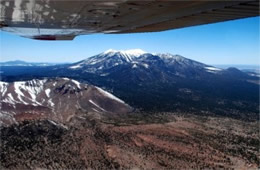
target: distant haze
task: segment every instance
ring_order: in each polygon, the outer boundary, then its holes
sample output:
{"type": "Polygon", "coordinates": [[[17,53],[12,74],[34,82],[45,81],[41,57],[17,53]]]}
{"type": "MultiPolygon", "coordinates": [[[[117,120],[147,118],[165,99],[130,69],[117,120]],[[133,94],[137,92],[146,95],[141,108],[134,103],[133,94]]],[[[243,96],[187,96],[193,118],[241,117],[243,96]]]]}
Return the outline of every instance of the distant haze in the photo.
{"type": "Polygon", "coordinates": [[[260,66],[258,65],[223,65],[213,64],[214,66],[225,69],[230,67],[234,67],[240,69],[260,69],[260,66]]]}
{"type": "MultiPolygon", "coordinates": [[[[16,66],[22,65],[23,62],[24,66],[31,66],[29,65],[39,66],[43,64],[47,65],[46,66],[50,65],[54,65],[69,64],[76,63],[74,62],[68,62],[64,63],[60,62],[32,62],[17,60],[12,61],[0,62],[0,67],[1,65],[3,66],[14,65],[12,66],[18,65],[16,66]]],[[[208,64],[214,66],[218,68],[226,69],[232,67],[238,68],[238,69],[242,70],[246,69],[255,70],[259,70],[260,72],[260,65],[247,65],[239,64],[241,65],[227,64],[208,64]]]]}

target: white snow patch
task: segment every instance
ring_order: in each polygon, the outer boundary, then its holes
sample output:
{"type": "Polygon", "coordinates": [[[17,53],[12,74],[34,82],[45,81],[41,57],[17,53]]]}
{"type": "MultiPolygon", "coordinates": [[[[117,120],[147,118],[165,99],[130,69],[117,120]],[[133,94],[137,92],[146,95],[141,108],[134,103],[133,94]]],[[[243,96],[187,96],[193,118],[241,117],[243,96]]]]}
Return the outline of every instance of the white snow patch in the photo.
{"type": "MultiPolygon", "coordinates": [[[[37,105],[41,105],[37,100],[36,102],[36,97],[43,89],[43,87],[44,83],[48,80],[38,80],[34,79],[36,80],[26,81],[18,81],[13,83],[14,90],[15,94],[15,96],[17,95],[16,101],[14,98],[12,95],[13,94],[8,94],[8,96],[5,100],[4,98],[4,102],[13,103],[11,104],[17,103],[21,103],[27,105],[29,104],[23,100],[25,99],[29,99],[28,100],[32,101],[32,105],[36,106],[37,105]],[[22,92],[26,92],[29,93],[30,97],[23,94],[25,93],[22,92]]],[[[0,83],[0,91],[3,92],[2,96],[3,98],[3,94],[6,92],[6,88],[9,86],[5,86],[5,88],[3,88],[3,86],[8,84],[2,83],[0,83]]]]}
{"type": "MultiPolygon", "coordinates": [[[[9,96],[10,100],[6,99],[8,100],[4,100],[4,101],[12,104],[17,103],[22,103],[26,105],[28,105],[28,103],[24,101],[18,91],[18,94],[16,88],[15,90],[17,94],[17,98],[18,96],[19,101],[16,101],[13,97],[11,93],[8,93],[8,98],[9,96]]],[[[23,97],[23,94],[22,95],[23,97]]]]}
{"type": "Polygon", "coordinates": [[[47,97],[48,97],[49,99],[50,95],[51,90],[50,89],[46,89],[45,92],[47,97]]]}
{"type": "Polygon", "coordinates": [[[164,54],[158,53],[153,53],[153,55],[156,55],[163,59],[168,59],[177,58],[173,55],[168,53],[164,54]]]}
{"type": "Polygon", "coordinates": [[[124,50],[116,50],[110,49],[106,51],[102,54],[115,53],[119,52],[122,53],[126,55],[133,55],[137,57],[139,57],[139,56],[144,54],[148,52],[146,52],[140,49],[136,49],[124,50]]]}
{"type": "Polygon", "coordinates": [[[7,94],[9,98],[3,101],[11,104],[15,104],[16,102],[13,97],[11,93],[9,93],[7,94]]]}
{"type": "Polygon", "coordinates": [[[21,102],[22,103],[26,105],[28,105],[28,103],[24,101],[20,95],[18,95],[18,98],[21,102]]]}
{"type": "Polygon", "coordinates": [[[103,111],[107,111],[105,110],[101,107],[91,100],[89,100],[89,102],[96,106],[98,108],[102,110],[103,111]]]}
{"type": "Polygon", "coordinates": [[[10,99],[14,101],[14,99],[11,93],[8,93],[7,95],[10,99]]]}
{"type": "Polygon", "coordinates": [[[116,66],[120,64],[119,63],[116,63],[112,66],[116,66]]]}
{"type": "MultiPolygon", "coordinates": [[[[22,96],[25,97],[21,91],[21,90],[26,91],[30,94],[31,98],[29,98],[30,100],[38,105],[42,105],[40,103],[36,101],[36,95],[40,93],[43,89],[43,87],[44,83],[48,80],[44,79],[46,80],[35,80],[24,82],[25,81],[15,82],[14,84],[15,90],[18,95],[19,100],[21,95],[22,96]]],[[[33,105],[35,105],[34,103],[33,105]]]]}
{"type": "Polygon", "coordinates": [[[105,74],[100,74],[100,76],[106,76],[110,74],[108,73],[103,73],[105,74]]]}
{"type": "Polygon", "coordinates": [[[147,64],[142,64],[145,68],[149,68],[149,65],[147,64]]]}
{"type": "Polygon", "coordinates": [[[50,98],[48,101],[48,105],[50,105],[52,107],[55,105],[50,98]]]}
{"type": "Polygon", "coordinates": [[[93,65],[94,65],[99,62],[97,61],[92,61],[88,64],[93,65]]]}
{"type": "Polygon", "coordinates": [[[99,111],[93,108],[91,109],[95,111],[95,112],[99,112],[99,111]]]}
{"type": "MultiPolygon", "coordinates": [[[[19,99],[19,96],[23,96],[25,95],[21,92],[20,87],[21,85],[25,85],[23,83],[25,82],[15,82],[14,85],[14,89],[18,96],[19,99]]],[[[22,87],[21,86],[21,88],[22,88],[22,87]]]]}
{"type": "Polygon", "coordinates": [[[76,84],[79,89],[81,88],[80,85],[80,83],[79,82],[75,80],[71,80],[72,82],[76,84]]]}
{"type": "Polygon", "coordinates": [[[75,65],[68,68],[72,69],[77,69],[82,67],[81,64],[77,64],[79,65],[75,65]]]}
{"type": "Polygon", "coordinates": [[[214,67],[204,67],[205,69],[213,71],[221,71],[221,69],[214,67]]]}
{"type": "Polygon", "coordinates": [[[8,83],[4,82],[1,82],[0,80],[0,92],[2,96],[4,96],[7,90],[8,83]]]}
{"type": "Polygon", "coordinates": [[[125,103],[125,102],[115,96],[110,93],[105,91],[102,89],[98,87],[96,87],[102,94],[110,98],[111,99],[115,100],[121,103],[125,103]]]}
{"type": "Polygon", "coordinates": [[[216,74],[216,71],[208,70],[206,70],[207,72],[216,74]]]}
{"type": "Polygon", "coordinates": [[[121,51],[121,52],[132,55],[139,56],[145,54],[146,52],[140,49],[129,49],[131,50],[127,50],[121,51]]]}
{"type": "Polygon", "coordinates": [[[137,68],[137,64],[135,64],[131,67],[133,68],[137,68]]]}
{"type": "Polygon", "coordinates": [[[65,129],[68,129],[68,127],[62,124],[59,124],[51,120],[48,120],[49,122],[56,126],[59,126],[65,129]]]}
{"type": "Polygon", "coordinates": [[[165,61],[178,62],[183,62],[186,63],[184,62],[188,60],[182,56],[178,55],[173,55],[169,53],[164,54],[158,53],[156,54],[154,54],[158,56],[165,61]]]}
{"type": "Polygon", "coordinates": [[[216,74],[218,71],[221,71],[221,69],[213,67],[203,67],[205,68],[207,72],[216,74]]]}
{"type": "Polygon", "coordinates": [[[48,120],[49,122],[56,126],[59,125],[57,123],[51,120],[48,120]]]}

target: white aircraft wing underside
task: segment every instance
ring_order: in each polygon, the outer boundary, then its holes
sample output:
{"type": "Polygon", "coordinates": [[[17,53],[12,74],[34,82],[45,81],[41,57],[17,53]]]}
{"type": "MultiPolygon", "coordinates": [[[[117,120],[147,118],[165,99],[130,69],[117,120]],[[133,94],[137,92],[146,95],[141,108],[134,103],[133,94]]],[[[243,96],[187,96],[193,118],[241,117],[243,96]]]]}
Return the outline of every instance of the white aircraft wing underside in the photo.
{"type": "Polygon", "coordinates": [[[41,40],[70,40],[79,35],[98,33],[126,33],[151,32],[167,30],[218,22],[256,16],[259,16],[259,0],[247,0],[237,1],[228,0],[222,1],[172,1],[158,0],[142,1],[122,0],[106,1],[76,0],[72,1],[64,0],[0,0],[0,28],[4,31],[12,32],[21,36],[41,40]]]}

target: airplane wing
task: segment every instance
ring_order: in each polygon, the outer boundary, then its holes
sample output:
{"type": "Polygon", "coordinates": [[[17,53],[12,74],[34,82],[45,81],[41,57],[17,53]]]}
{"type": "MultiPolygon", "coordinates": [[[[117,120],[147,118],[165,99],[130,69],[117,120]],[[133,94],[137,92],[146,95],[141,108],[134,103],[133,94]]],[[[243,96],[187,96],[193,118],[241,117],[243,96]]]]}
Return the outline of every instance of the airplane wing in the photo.
{"type": "Polygon", "coordinates": [[[21,36],[41,40],[72,40],[75,36],[88,34],[101,33],[109,34],[114,33],[127,33],[150,32],[181,28],[192,26],[219,22],[249,17],[259,16],[259,0],[244,0],[240,1],[226,0],[216,0],[204,1],[206,0],[192,1],[186,0],[180,1],[176,0],[172,1],[158,0],[143,1],[123,0],[108,0],[104,1],[82,0],[76,0],[72,1],[66,0],[0,0],[0,30],[11,32],[21,36]]]}

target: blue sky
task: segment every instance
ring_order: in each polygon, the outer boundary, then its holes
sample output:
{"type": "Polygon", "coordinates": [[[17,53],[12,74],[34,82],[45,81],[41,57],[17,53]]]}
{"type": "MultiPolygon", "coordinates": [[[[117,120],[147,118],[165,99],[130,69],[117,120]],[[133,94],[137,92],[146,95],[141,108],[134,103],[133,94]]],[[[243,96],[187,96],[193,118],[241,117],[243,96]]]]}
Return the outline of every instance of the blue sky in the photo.
{"type": "Polygon", "coordinates": [[[77,37],[72,41],[41,41],[24,38],[6,32],[0,31],[0,57],[1,61],[20,60],[35,62],[75,62],[94,55],[109,49],[125,50],[138,48],[148,52],[178,54],[188,58],[193,59],[208,64],[236,64],[259,65],[260,51],[259,23],[260,17],[255,17],[253,18],[243,19],[212,24],[191,27],[167,31],[152,33],[122,34],[110,35],[100,34],[86,35],[77,37]]]}

